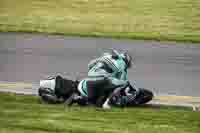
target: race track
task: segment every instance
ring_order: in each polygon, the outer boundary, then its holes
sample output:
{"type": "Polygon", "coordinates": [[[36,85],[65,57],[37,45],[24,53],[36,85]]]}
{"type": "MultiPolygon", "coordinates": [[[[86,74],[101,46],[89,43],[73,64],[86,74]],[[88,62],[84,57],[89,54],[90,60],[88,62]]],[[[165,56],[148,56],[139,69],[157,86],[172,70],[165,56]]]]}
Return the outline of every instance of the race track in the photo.
{"type": "Polygon", "coordinates": [[[38,83],[39,79],[52,74],[58,73],[65,74],[65,76],[74,78],[76,77],[83,78],[87,71],[87,63],[92,59],[99,56],[103,50],[110,48],[123,49],[129,50],[131,54],[135,57],[135,65],[129,72],[129,78],[131,81],[136,80],[137,85],[140,87],[148,88],[152,90],[157,94],[164,94],[196,96],[200,96],[200,44],[178,44],[166,42],[162,42],[146,41],[120,40],[113,39],[91,38],[68,37],[48,35],[16,33],[0,33],[0,81],[34,83],[38,83]],[[81,72],[81,74],[77,73],[81,72]]]}

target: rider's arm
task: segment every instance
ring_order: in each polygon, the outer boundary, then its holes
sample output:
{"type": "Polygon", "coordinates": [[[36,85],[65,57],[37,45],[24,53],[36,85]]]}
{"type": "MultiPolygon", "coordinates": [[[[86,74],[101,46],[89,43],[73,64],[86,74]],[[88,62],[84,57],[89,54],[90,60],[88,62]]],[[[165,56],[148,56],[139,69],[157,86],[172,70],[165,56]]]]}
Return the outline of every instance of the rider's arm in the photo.
{"type": "Polygon", "coordinates": [[[100,62],[104,62],[105,61],[104,57],[106,56],[110,56],[112,54],[108,53],[104,53],[101,57],[94,59],[89,62],[88,67],[89,71],[94,65],[95,67],[96,63],[100,62]]]}
{"type": "Polygon", "coordinates": [[[130,90],[131,90],[129,86],[127,87],[126,87],[124,91],[126,95],[127,96],[129,96],[133,94],[128,92],[130,92],[130,90]]]}
{"type": "Polygon", "coordinates": [[[102,62],[97,62],[93,67],[89,69],[88,74],[89,77],[103,77],[101,76],[106,77],[107,77],[108,73],[106,72],[107,71],[101,68],[105,66],[104,65],[102,62]]]}
{"type": "Polygon", "coordinates": [[[124,80],[128,80],[128,75],[127,70],[123,70],[121,74],[120,79],[124,80]]]}
{"type": "Polygon", "coordinates": [[[127,79],[117,78],[115,76],[111,76],[109,77],[108,77],[114,86],[118,86],[123,87],[127,85],[128,84],[128,80],[127,79]]]}
{"type": "Polygon", "coordinates": [[[128,84],[128,80],[127,71],[125,70],[120,70],[122,71],[118,72],[118,76],[117,77],[119,78],[114,78],[113,80],[114,84],[116,82],[120,82],[117,84],[122,84],[122,86],[126,86],[128,84]]]}
{"type": "MultiPolygon", "coordinates": [[[[89,62],[88,66],[89,70],[98,62],[101,61],[105,62],[105,58],[103,57],[110,56],[114,56],[118,58],[121,58],[120,53],[116,50],[112,49],[112,53],[105,53],[100,57],[96,59],[93,59],[93,60],[89,62]]],[[[113,67],[112,65],[111,67],[113,67]]],[[[109,63],[108,62],[108,64],[109,64],[109,63]]]]}

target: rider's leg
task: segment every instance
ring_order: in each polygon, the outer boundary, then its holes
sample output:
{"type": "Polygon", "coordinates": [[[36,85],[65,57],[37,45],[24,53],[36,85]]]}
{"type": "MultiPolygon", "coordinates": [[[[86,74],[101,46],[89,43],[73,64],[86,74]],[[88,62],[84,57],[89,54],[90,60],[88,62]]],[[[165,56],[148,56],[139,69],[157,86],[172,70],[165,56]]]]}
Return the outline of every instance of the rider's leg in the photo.
{"type": "Polygon", "coordinates": [[[97,96],[97,93],[96,89],[97,85],[96,81],[92,81],[87,79],[85,79],[81,81],[78,86],[78,91],[79,91],[77,95],[77,93],[73,93],[66,101],[65,104],[69,105],[69,106],[73,104],[73,103],[88,104],[88,103],[91,104],[95,104],[95,100],[97,96]]]}
{"type": "Polygon", "coordinates": [[[109,81],[107,79],[101,78],[97,80],[88,80],[87,85],[88,101],[91,103],[98,105],[100,103],[97,103],[100,97],[105,96],[107,91],[107,86],[109,83],[109,81]]]}
{"type": "Polygon", "coordinates": [[[75,94],[71,95],[71,96],[66,102],[67,105],[70,105],[75,102],[87,104],[94,104],[96,105],[97,100],[99,96],[104,96],[104,90],[105,86],[109,83],[107,83],[108,81],[103,79],[103,78],[99,79],[85,79],[80,82],[78,86],[79,95],[73,95],[75,94]]]}
{"type": "Polygon", "coordinates": [[[106,100],[103,104],[102,107],[106,109],[110,109],[111,107],[110,103],[112,98],[117,95],[119,95],[122,88],[120,87],[116,87],[118,88],[115,88],[113,92],[108,96],[106,100]]]}

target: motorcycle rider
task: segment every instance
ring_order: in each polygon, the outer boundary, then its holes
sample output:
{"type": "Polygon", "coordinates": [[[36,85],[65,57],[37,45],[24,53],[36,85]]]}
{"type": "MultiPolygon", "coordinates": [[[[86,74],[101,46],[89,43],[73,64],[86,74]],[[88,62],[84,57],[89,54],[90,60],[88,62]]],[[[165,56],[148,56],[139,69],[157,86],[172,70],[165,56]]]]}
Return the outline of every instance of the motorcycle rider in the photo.
{"type": "Polygon", "coordinates": [[[125,87],[129,85],[129,83],[127,75],[127,69],[131,68],[132,64],[132,58],[127,52],[123,53],[119,53],[118,51],[112,49],[112,53],[105,53],[100,57],[91,61],[88,66],[89,71],[88,72],[88,77],[81,80],[78,86],[78,90],[80,93],[81,97],[74,94],[66,101],[66,104],[70,105],[75,101],[79,101],[85,99],[89,102],[95,104],[98,96],[106,95],[107,99],[106,100],[103,104],[102,107],[108,109],[110,108],[110,99],[119,92],[122,88],[127,88],[125,87]]]}

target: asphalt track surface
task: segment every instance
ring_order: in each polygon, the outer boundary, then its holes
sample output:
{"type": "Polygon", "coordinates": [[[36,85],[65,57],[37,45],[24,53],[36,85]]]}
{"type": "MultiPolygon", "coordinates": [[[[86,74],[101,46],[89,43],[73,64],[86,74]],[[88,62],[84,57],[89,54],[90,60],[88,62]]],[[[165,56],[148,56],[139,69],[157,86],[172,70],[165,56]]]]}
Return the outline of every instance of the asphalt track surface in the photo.
{"type": "Polygon", "coordinates": [[[138,87],[149,88],[157,94],[177,95],[200,96],[200,44],[177,44],[174,42],[167,42],[143,41],[109,39],[97,38],[88,38],[70,37],[54,35],[29,34],[21,33],[0,33],[0,81],[31,83],[38,84],[39,80],[49,75],[60,73],[75,80],[75,77],[81,78],[85,76],[87,71],[87,65],[90,60],[101,55],[102,52],[109,48],[122,49],[128,50],[135,58],[135,65],[129,72],[129,77],[130,81],[136,81],[138,87]]]}

